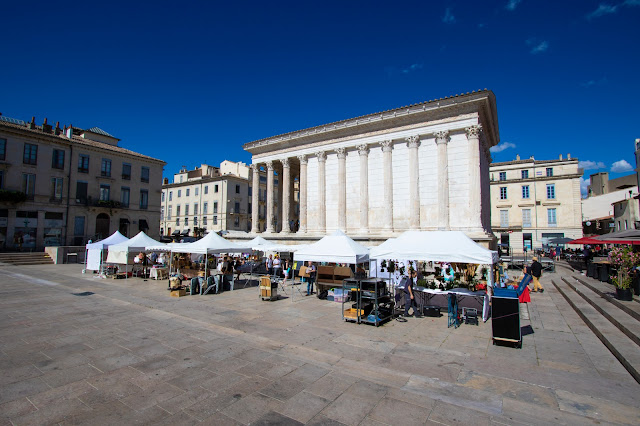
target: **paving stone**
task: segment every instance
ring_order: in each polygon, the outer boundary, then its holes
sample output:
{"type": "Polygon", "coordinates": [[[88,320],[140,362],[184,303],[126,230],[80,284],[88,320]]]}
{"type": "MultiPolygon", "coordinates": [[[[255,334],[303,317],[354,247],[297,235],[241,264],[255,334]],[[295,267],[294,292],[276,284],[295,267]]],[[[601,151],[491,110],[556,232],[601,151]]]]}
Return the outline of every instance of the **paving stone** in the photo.
{"type": "Polygon", "coordinates": [[[343,393],[321,412],[322,415],[339,422],[348,425],[358,425],[369,413],[376,405],[376,402],[367,399],[363,399],[346,393],[343,393]]]}
{"type": "Polygon", "coordinates": [[[281,402],[258,393],[243,398],[222,410],[220,411],[225,415],[244,424],[247,424],[255,422],[271,411],[278,410],[282,404],[281,402]]]}
{"type": "Polygon", "coordinates": [[[398,424],[407,425],[423,425],[427,420],[432,410],[388,397],[384,397],[380,401],[369,414],[368,418],[390,425],[398,424]]]}
{"type": "Polygon", "coordinates": [[[312,419],[329,404],[332,402],[329,400],[304,391],[297,394],[286,401],[279,410],[281,414],[302,423],[306,423],[312,419]]]}
{"type": "Polygon", "coordinates": [[[285,401],[292,397],[304,389],[305,384],[295,379],[287,376],[276,380],[271,384],[260,390],[261,394],[281,401],[285,401]]]}

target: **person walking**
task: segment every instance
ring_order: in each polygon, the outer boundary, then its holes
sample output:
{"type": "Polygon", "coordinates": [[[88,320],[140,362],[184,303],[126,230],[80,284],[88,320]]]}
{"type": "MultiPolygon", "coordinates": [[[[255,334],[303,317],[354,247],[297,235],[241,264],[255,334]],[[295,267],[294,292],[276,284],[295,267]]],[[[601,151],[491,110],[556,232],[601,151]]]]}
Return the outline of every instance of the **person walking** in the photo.
{"type": "Polygon", "coordinates": [[[542,266],[535,255],[532,259],[532,263],[530,267],[530,272],[533,278],[534,287],[533,292],[540,292],[540,293],[544,292],[544,288],[540,284],[539,280],[542,274],[542,266]]]}

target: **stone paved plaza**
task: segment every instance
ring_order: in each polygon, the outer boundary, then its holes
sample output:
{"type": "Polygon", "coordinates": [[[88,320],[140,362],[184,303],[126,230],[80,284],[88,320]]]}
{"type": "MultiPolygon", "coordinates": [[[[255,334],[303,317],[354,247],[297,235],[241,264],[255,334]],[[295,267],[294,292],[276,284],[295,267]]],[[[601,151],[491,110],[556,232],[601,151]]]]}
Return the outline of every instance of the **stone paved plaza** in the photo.
{"type": "Polygon", "coordinates": [[[561,272],[544,275],[545,294],[533,294],[523,326],[530,325],[521,350],[491,345],[491,322],[447,328],[447,317],[410,319],[405,323],[393,321],[379,328],[342,322],[341,304],[298,295],[272,302],[261,301],[255,287],[214,295],[171,298],[166,289],[167,281],[102,279],[81,272],[82,265],[0,266],[0,424],[32,425],[57,424],[125,425],[130,424],[272,424],[399,425],[422,424],[640,424],[640,387],[551,284],[561,272]]]}

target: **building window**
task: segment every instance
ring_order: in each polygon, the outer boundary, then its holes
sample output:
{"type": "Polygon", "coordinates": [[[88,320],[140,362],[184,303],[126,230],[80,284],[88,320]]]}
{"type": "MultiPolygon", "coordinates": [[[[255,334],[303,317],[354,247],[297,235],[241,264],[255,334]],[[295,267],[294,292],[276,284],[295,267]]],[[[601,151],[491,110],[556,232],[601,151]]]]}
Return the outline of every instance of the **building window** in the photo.
{"type": "Polygon", "coordinates": [[[202,222],[203,226],[206,226],[207,224],[207,216],[203,216],[203,220],[202,222]]]}
{"type": "Polygon", "coordinates": [[[163,191],[161,194],[161,202],[164,203],[165,199],[165,194],[163,191]]]}
{"type": "Polygon", "coordinates": [[[23,180],[22,191],[27,195],[27,199],[32,200],[34,199],[35,191],[35,181],[36,175],[34,174],[29,174],[25,173],[24,175],[23,173],[23,180]]]}
{"type": "Polygon", "coordinates": [[[65,151],[63,150],[54,149],[53,151],[52,162],[52,168],[59,169],[64,169],[64,167],[65,151]]]}
{"type": "Polygon", "coordinates": [[[37,152],[38,146],[34,144],[25,143],[24,146],[23,158],[23,162],[24,164],[35,165],[37,164],[37,152]]]}
{"type": "Polygon", "coordinates": [[[163,221],[164,221],[164,213],[165,211],[164,206],[161,206],[161,210],[160,214],[161,212],[160,220],[163,221]]]}
{"type": "Polygon", "coordinates": [[[188,188],[186,188],[186,192],[185,196],[187,196],[187,198],[190,194],[190,189],[188,188]]]}
{"type": "Polygon", "coordinates": [[[149,174],[150,172],[148,167],[141,167],[141,182],[149,183],[149,174]]]}
{"type": "Polygon", "coordinates": [[[627,230],[628,228],[628,221],[629,220],[625,219],[625,224],[624,229],[627,230]]]}
{"type": "Polygon", "coordinates": [[[130,188],[128,187],[122,187],[121,192],[121,202],[123,207],[129,207],[130,203],[130,188]]]}
{"type": "Polygon", "coordinates": [[[214,193],[218,193],[218,185],[216,185],[218,184],[214,185],[214,193]]]}
{"type": "Polygon", "coordinates": [[[148,207],[148,190],[144,189],[143,189],[141,190],[140,191],[140,209],[147,209],[148,207]]]}
{"type": "Polygon", "coordinates": [[[194,203],[194,210],[193,214],[196,215],[198,214],[198,207],[199,207],[198,203],[194,203]]]}
{"type": "Polygon", "coordinates": [[[180,219],[181,218],[177,217],[176,218],[175,226],[178,227],[180,226],[180,219]]]}
{"type": "Polygon", "coordinates": [[[523,228],[526,227],[531,227],[531,210],[529,209],[523,209],[522,212],[522,224],[523,228]]]}
{"type": "Polygon", "coordinates": [[[80,156],[79,154],[78,168],[78,172],[83,173],[88,173],[89,171],[89,157],[90,156],[81,154],[80,156]]]}
{"type": "Polygon", "coordinates": [[[553,168],[546,168],[546,176],[548,177],[552,177],[553,175],[553,168]]]}
{"type": "Polygon", "coordinates": [[[239,216],[236,216],[234,221],[234,225],[237,229],[238,228],[240,224],[240,220],[239,216]]]}
{"type": "Polygon", "coordinates": [[[500,226],[503,228],[507,228],[509,225],[509,214],[508,216],[509,211],[507,210],[500,210],[500,226]]]}
{"type": "Polygon", "coordinates": [[[167,220],[171,220],[172,214],[172,206],[168,206],[167,215],[167,220]]]}
{"type": "Polygon", "coordinates": [[[169,201],[172,201],[172,191],[169,191],[169,201]]]}
{"type": "Polygon", "coordinates": [[[213,225],[217,225],[217,216],[213,216],[213,225]]]}
{"type": "Polygon", "coordinates": [[[204,194],[208,194],[208,186],[205,185],[204,188],[204,194]]]}
{"type": "Polygon", "coordinates": [[[111,160],[109,159],[102,159],[101,168],[101,176],[104,177],[111,177],[111,160]]]}
{"type": "Polygon", "coordinates": [[[521,173],[521,178],[524,179],[528,179],[529,177],[529,171],[527,170],[522,170],[521,173]]]}
{"type": "Polygon", "coordinates": [[[234,213],[239,214],[240,212],[240,204],[239,202],[235,202],[234,207],[234,213]]]}
{"type": "Polygon", "coordinates": [[[185,204],[185,213],[184,211],[185,216],[188,216],[189,214],[189,204],[185,204]]]}
{"type": "Polygon", "coordinates": [[[199,187],[195,187],[194,191],[194,195],[197,196],[199,195],[199,187]]]}
{"type": "Polygon", "coordinates": [[[214,202],[213,205],[213,213],[216,214],[218,213],[218,202],[214,202]]]}
{"type": "Polygon", "coordinates": [[[83,204],[87,202],[88,182],[78,181],[76,185],[76,203],[80,203],[83,204]]]}
{"type": "Polygon", "coordinates": [[[198,218],[196,215],[193,219],[193,226],[196,227],[198,226],[198,218]]]}
{"type": "Polygon", "coordinates": [[[180,188],[177,192],[177,197],[180,198],[181,196],[181,192],[180,188]]]}
{"type": "Polygon", "coordinates": [[[202,214],[205,215],[208,213],[208,202],[204,202],[203,205],[203,209],[202,214]]]}
{"type": "Polygon", "coordinates": [[[110,185],[105,184],[101,184],[100,187],[100,198],[98,198],[102,201],[109,201],[110,199],[110,185]]]}
{"type": "Polygon", "coordinates": [[[6,158],[6,146],[7,140],[5,139],[0,139],[0,160],[5,160],[6,158]]]}
{"type": "Polygon", "coordinates": [[[553,227],[557,226],[556,208],[550,208],[547,210],[548,218],[548,226],[553,227]]]}
{"type": "Polygon", "coordinates": [[[184,219],[184,226],[189,226],[189,219],[190,218],[186,217],[184,219]]]}
{"type": "Polygon", "coordinates": [[[2,170],[0,170],[0,189],[3,189],[4,187],[4,171],[2,170]]]}
{"type": "Polygon", "coordinates": [[[501,181],[505,181],[506,179],[506,172],[499,172],[499,180],[501,181]]]}
{"type": "Polygon", "coordinates": [[[547,184],[546,187],[547,199],[555,199],[555,184],[547,184]]]}
{"type": "Polygon", "coordinates": [[[236,194],[239,194],[240,192],[240,185],[236,185],[236,194]]]}
{"type": "Polygon", "coordinates": [[[248,196],[251,197],[252,195],[252,187],[250,186],[248,186],[248,196]]]}
{"type": "Polygon", "coordinates": [[[177,205],[176,210],[176,216],[180,216],[181,214],[181,210],[180,205],[177,205]]]}
{"type": "Polygon", "coordinates": [[[500,199],[503,200],[507,199],[507,187],[500,187],[500,199]]]}
{"type": "Polygon", "coordinates": [[[54,201],[62,201],[63,185],[63,178],[62,178],[55,177],[51,179],[51,200],[54,201]]]}
{"type": "Polygon", "coordinates": [[[127,163],[123,163],[122,168],[122,179],[125,180],[130,180],[131,178],[131,164],[127,163]]]}
{"type": "Polygon", "coordinates": [[[525,199],[529,199],[530,197],[529,185],[523,185],[522,188],[522,198],[525,199]]]}

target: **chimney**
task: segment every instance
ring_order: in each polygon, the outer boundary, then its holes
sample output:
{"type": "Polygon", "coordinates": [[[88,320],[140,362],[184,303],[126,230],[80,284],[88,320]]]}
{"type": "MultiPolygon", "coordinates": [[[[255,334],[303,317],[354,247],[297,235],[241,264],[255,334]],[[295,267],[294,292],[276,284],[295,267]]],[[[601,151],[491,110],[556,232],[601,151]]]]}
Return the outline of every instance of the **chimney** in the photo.
{"type": "Polygon", "coordinates": [[[73,133],[72,126],[71,123],[67,129],[66,127],[66,131],[65,134],[68,139],[72,139],[73,133]]]}
{"type": "Polygon", "coordinates": [[[32,116],[32,118],[31,122],[30,122],[28,127],[30,128],[28,129],[34,129],[36,128],[35,123],[35,116],[32,116]]]}
{"type": "Polygon", "coordinates": [[[520,156],[518,155],[516,155],[516,161],[519,161],[520,160],[520,156]]]}
{"type": "Polygon", "coordinates": [[[56,123],[55,132],[54,130],[55,135],[59,135],[61,134],[61,130],[59,126],[59,121],[57,121],[56,123]]]}
{"type": "Polygon", "coordinates": [[[42,127],[42,131],[47,133],[51,133],[52,131],[52,126],[48,124],[47,123],[47,118],[45,118],[42,127]]]}
{"type": "Polygon", "coordinates": [[[563,156],[561,153],[559,156],[559,160],[563,160],[563,156]]]}
{"type": "Polygon", "coordinates": [[[571,159],[571,155],[569,152],[567,155],[567,159],[570,160],[571,159]]]}

